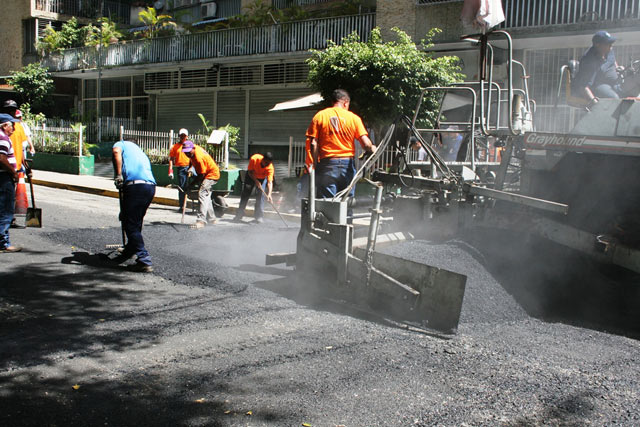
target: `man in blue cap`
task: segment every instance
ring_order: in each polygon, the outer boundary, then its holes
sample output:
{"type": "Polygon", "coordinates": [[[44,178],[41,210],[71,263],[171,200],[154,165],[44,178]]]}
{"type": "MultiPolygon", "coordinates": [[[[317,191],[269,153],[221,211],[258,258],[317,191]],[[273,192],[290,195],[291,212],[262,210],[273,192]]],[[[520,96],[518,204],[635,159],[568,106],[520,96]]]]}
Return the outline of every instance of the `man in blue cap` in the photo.
{"type": "Polygon", "coordinates": [[[589,101],[592,105],[598,102],[598,97],[619,99],[623,94],[619,73],[624,69],[618,66],[615,57],[612,46],[617,39],[606,31],[602,30],[595,33],[592,39],[592,46],[584,55],[581,59],[578,72],[572,83],[572,90],[576,95],[584,98],[589,101]]]}
{"type": "Polygon", "coordinates": [[[156,182],[153,176],[149,159],[136,143],[128,141],[120,141],[115,143],[112,150],[114,167],[116,176],[114,183],[120,192],[121,200],[121,207],[120,218],[127,238],[127,242],[121,255],[115,259],[121,263],[136,255],[137,259],[135,264],[128,266],[129,270],[137,272],[153,272],[151,258],[144,245],[142,234],[143,219],[150,204],[155,194],[156,182]]]}
{"type": "Polygon", "coordinates": [[[9,232],[10,225],[14,217],[15,201],[15,186],[18,180],[18,175],[16,169],[16,161],[12,144],[10,137],[14,129],[12,124],[18,120],[7,114],[0,114],[0,253],[21,252],[21,248],[10,245],[9,232]]]}

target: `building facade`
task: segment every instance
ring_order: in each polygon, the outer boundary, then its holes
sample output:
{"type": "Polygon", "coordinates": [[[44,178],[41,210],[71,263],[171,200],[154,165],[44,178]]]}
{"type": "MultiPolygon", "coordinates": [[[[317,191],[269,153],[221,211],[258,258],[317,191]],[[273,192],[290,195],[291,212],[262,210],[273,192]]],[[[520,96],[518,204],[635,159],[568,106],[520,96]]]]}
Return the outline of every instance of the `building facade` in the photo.
{"type": "MultiPolygon", "coordinates": [[[[331,0],[266,0],[276,11],[295,6],[314,13],[313,18],[279,23],[272,13],[271,19],[248,28],[232,28],[180,34],[168,37],[123,42],[103,47],[70,49],[44,58],[43,63],[59,78],[74,82],[74,107],[86,117],[94,116],[100,104],[100,116],[126,119],[159,130],[201,127],[198,112],[216,127],[231,123],[241,129],[240,151],[244,157],[267,147],[277,153],[286,151],[290,135],[300,141],[314,111],[308,111],[268,112],[274,104],[312,93],[306,84],[309,49],[323,49],[329,39],[339,42],[343,37],[356,31],[364,41],[375,26],[379,26],[386,38],[394,37],[391,28],[398,27],[420,41],[434,26],[442,30],[435,38],[434,54],[455,54],[462,59],[463,71],[470,81],[477,77],[477,51],[460,39],[466,32],[459,21],[463,1],[447,0],[364,0],[348,14],[339,14],[346,2],[331,0]],[[320,15],[332,9],[338,13],[320,15]]],[[[591,43],[591,35],[604,28],[621,39],[614,44],[619,63],[626,64],[632,59],[640,59],[640,2],[628,0],[504,0],[506,22],[500,26],[513,34],[514,54],[528,69],[528,83],[532,97],[537,101],[536,125],[539,129],[554,130],[566,126],[580,112],[568,107],[553,108],[562,65],[570,59],[578,59],[591,43]]],[[[12,52],[7,62],[15,69],[32,59],[29,46],[44,21],[61,22],[72,16],[82,16],[89,3],[99,4],[102,0],[6,0],[20,9],[22,55],[12,52]]],[[[221,22],[237,14],[251,15],[255,8],[254,0],[163,0],[149,3],[161,7],[158,13],[170,13],[181,25],[197,28],[221,22]]],[[[135,2],[108,2],[110,14],[134,27],[141,6],[135,2]]],[[[18,35],[2,29],[0,37],[16,46],[18,35]]]]}

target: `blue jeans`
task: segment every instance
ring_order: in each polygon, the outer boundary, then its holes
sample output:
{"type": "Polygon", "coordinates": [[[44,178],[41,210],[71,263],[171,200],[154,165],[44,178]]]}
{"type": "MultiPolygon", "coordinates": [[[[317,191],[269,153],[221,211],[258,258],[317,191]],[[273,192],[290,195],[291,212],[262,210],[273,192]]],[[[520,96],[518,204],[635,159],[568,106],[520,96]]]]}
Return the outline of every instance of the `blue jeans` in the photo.
{"type": "Polygon", "coordinates": [[[155,185],[151,184],[134,184],[132,185],[125,185],[122,190],[121,220],[123,224],[127,240],[123,255],[128,256],[137,255],[137,262],[151,266],[151,258],[148,252],[145,248],[141,231],[145,214],[155,194],[155,185]]]}
{"type": "Polygon", "coordinates": [[[608,84],[601,84],[591,88],[593,93],[596,97],[603,98],[608,98],[619,99],[621,90],[619,85],[612,86],[608,84]]]}
{"type": "Polygon", "coordinates": [[[182,191],[179,190],[179,205],[181,209],[184,204],[184,201],[186,194],[188,182],[188,174],[189,166],[179,166],[176,167],[178,182],[178,184],[182,191]]]}
{"type": "MultiPolygon", "coordinates": [[[[244,214],[245,209],[248,201],[255,186],[254,180],[250,178],[247,173],[244,183],[239,206],[236,216],[241,218],[244,214]]],[[[263,218],[264,214],[264,203],[265,197],[263,192],[256,188],[256,202],[254,212],[254,219],[263,218]]],[[[266,177],[262,179],[257,179],[265,193],[268,181],[266,177]]]]}
{"type": "Polygon", "coordinates": [[[4,172],[0,172],[0,249],[4,249],[10,246],[9,233],[9,228],[14,216],[15,202],[15,184],[9,174],[4,172]]]}
{"type": "MultiPolygon", "coordinates": [[[[316,197],[321,198],[332,198],[335,194],[344,189],[350,184],[355,175],[356,171],[353,157],[347,158],[324,158],[318,164],[316,170],[316,197]]],[[[348,196],[354,197],[355,189],[355,185],[348,196]]]]}

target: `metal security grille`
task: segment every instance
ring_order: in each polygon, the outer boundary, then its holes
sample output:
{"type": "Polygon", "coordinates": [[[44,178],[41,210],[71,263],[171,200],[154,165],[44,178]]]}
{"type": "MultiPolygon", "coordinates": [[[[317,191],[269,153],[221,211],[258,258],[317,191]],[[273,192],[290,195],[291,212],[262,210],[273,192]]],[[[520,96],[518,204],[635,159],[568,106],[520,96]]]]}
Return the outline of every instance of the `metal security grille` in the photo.
{"type": "Polygon", "coordinates": [[[309,69],[307,64],[303,62],[297,62],[299,63],[277,64],[264,64],[264,85],[273,84],[301,83],[306,81],[309,69]]]}
{"type": "Polygon", "coordinates": [[[178,89],[178,71],[174,71],[172,72],[167,72],[149,73],[145,74],[145,82],[144,86],[146,91],[165,89],[178,89]]]}
{"type": "MultiPolygon", "coordinates": [[[[530,76],[528,83],[531,96],[537,103],[537,108],[534,118],[534,123],[538,131],[554,131],[558,132],[571,130],[582,116],[584,112],[577,108],[570,107],[565,104],[564,98],[560,99],[557,107],[555,107],[558,85],[561,77],[560,72],[562,66],[574,59],[579,60],[586,51],[588,47],[578,48],[524,50],[524,64],[530,76]]],[[[625,46],[618,46],[614,44],[614,52],[620,65],[626,66],[634,59],[640,59],[640,46],[631,45],[625,46]]]]}
{"type": "Polygon", "coordinates": [[[614,21],[628,19],[638,19],[640,15],[640,3],[636,0],[508,0],[503,1],[506,21],[503,26],[507,28],[573,24],[587,22],[614,21]]]}
{"type": "Polygon", "coordinates": [[[255,66],[222,67],[220,70],[220,78],[219,83],[221,87],[230,86],[257,85],[261,84],[261,66],[255,66]]]}
{"type": "Polygon", "coordinates": [[[330,2],[335,0],[273,0],[272,6],[276,9],[283,9],[296,6],[303,6],[330,2]]]}

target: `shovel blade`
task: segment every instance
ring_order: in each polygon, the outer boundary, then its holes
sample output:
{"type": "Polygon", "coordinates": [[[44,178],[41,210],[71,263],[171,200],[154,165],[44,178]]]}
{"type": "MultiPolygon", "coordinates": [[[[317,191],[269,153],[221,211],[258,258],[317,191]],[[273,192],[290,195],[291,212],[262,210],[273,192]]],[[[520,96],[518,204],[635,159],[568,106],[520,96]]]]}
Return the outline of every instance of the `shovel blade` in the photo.
{"type": "Polygon", "coordinates": [[[28,227],[33,227],[42,228],[42,210],[39,208],[27,208],[25,225],[28,227]]]}

